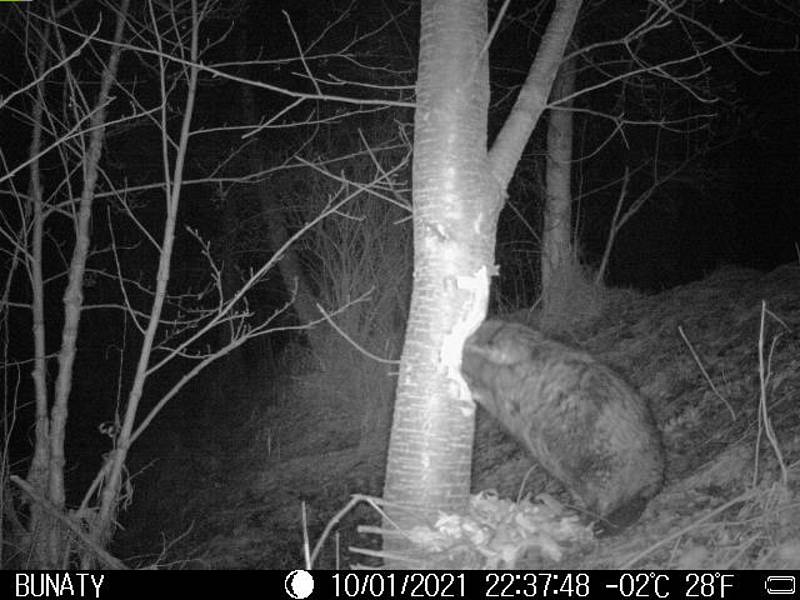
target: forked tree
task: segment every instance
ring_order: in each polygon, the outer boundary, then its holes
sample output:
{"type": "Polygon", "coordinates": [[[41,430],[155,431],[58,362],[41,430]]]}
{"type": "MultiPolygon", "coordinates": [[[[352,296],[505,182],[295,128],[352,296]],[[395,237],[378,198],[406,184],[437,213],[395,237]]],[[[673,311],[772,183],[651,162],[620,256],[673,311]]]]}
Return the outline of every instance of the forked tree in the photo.
{"type": "MultiPolygon", "coordinates": [[[[580,0],[561,0],[556,3],[538,53],[512,110],[490,151],[487,146],[489,90],[487,6],[485,0],[430,0],[422,2],[413,166],[414,277],[412,298],[398,383],[388,458],[384,499],[403,508],[386,510],[392,527],[408,530],[426,522],[434,523],[438,512],[463,512],[469,499],[475,408],[460,372],[462,348],[467,337],[475,331],[487,314],[490,278],[495,273],[494,256],[497,219],[504,202],[506,189],[533,128],[546,107],[550,91],[581,4],[580,0]]],[[[406,536],[385,537],[384,550],[396,555],[408,546],[406,536]]]]}
{"type": "MultiPolygon", "coordinates": [[[[558,0],[537,5],[548,22],[523,85],[503,126],[489,148],[487,137],[489,86],[488,51],[509,4],[503,3],[490,30],[485,0],[422,0],[416,106],[413,175],[414,273],[412,299],[399,375],[384,489],[388,517],[383,525],[385,559],[393,566],[409,566],[401,558],[411,545],[409,532],[417,526],[432,527],[441,513],[462,513],[468,504],[475,417],[475,407],[459,370],[464,342],[486,316],[490,279],[496,272],[494,256],[497,221],[509,183],[532,132],[546,108],[558,109],[551,117],[551,171],[547,177],[553,201],[546,220],[547,241],[542,244],[544,276],[573,254],[570,211],[569,168],[572,144],[570,110],[574,100],[628,80],[644,94],[671,86],[703,107],[716,98],[703,95],[708,56],[724,53],[740,62],[741,43],[720,35],[684,2],[633,3],[634,8],[624,14],[611,12],[627,31],[565,53],[582,6],[581,0],[558,0]],[[600,76],[576,84],[574,76],[578,59],[592,61],[600,76]],[[595,58],[611,48],[627,56],[621,63],[611,55],[607,65],[595,58]],[[560,66],[563,74],[555,94],[552,87],[560,66]],[[649,78],[655,85],[642,85],[649,78]]],[[[713,117],[704,107],[666,124],[660,113],[635,124],[671,127],[713,117]]],[[[609,248],[617,231],[648,198],[645,194],[619,210],[612,224],[609,248]]],[[[627,116],[592,110],[590,105],[582,110],[615,124],[611,138],[629,121],[627,116]]],[[[602,22],[615,7],[607,3],[593,3],[587,29],[602,22]]]]}

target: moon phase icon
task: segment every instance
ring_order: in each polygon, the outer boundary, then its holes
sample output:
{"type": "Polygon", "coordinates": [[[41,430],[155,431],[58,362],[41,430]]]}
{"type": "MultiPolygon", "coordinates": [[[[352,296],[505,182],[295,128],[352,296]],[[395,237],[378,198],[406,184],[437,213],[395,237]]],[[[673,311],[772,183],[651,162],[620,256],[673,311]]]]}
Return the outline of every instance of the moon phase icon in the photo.
{"type": "Polygon", "coordinates": [[[287,575],[285,579],[285,591],[293,600],[302,600],[309,597],[313,591],[314,587],[314,581],[311,574],[304,570],[294,570],[287,575]]]}

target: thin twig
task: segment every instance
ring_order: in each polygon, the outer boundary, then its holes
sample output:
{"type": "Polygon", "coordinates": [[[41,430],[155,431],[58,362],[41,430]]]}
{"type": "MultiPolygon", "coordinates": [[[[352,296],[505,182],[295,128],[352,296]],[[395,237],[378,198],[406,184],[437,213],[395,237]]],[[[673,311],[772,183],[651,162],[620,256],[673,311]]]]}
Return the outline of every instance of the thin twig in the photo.
{"type": "Polygon", "coordinates": [[[301,517],[302,525],[303,545],[303,549],[305,564],[307,569],[311,569],[313,564],[311,559],[308,532],[307,508],[304,500],[301,504],[301,517]]]}
{"type": "MultiPolygon", "coordinates": [[[[324,319],[349,343],[360,352],[369,358],[377,362],[385,364],[396,365],[400,364],[399,360],[386,359],[373,354],[364,348],[355,341],[343,330],[337,325],[325,310],[319,303],[315,303],[317,308],[323,316],[324,319]]],[[[366,293],[370,294],[372,290],[371,290],[366,293]]]]}
{"type": "MultiPolygon", "coordinates": [[[[788,475],[785,461],[776,436],[772,426],[767,407],[767,387],[771,374],[771,361],[775,346],[782,332],[776,335],[772,341],[768,359],[765,364],[764,349],[766,302],[762,300],[758,346],[759,364],[759,380],[760,384],[759,407],[760,421],[776,456],[781,469],[783,486],[788,486],[788,475]]],[[[756,449],[756,457],[758,457],[758,443],[756,449]]]]}
{"type": "Polygon", "coordinates": [[[702,364],[698,355],[682,329],[682,326],[678,326],[678,331],[689,349],[696,363],[705,377],[715,395],[723,402],[730,412],[734,422],[736,419],[736,415],[734,410],[730,404],[719,392],[702,364]]]}
{"type": "MultiPolygon", "coordinates": [[[[408,539],[408,535],[395,524],[388,516],[381,507],[388,507],[411,512],[407,507],[387,501],[381,498],[362,494],[353,494],[345,506],[334,515],[328,522],[315,546],[310,558],[310,564],[312,567],[316,560],[323,544],[336,524],[356,505],[360,502],[365,502],[374,508],[386,523],[394,527],[394,531],[384,530],[382,528],[381,532],[390,533],[396,533],[405,537],[408,539]]],[[[357,529],[359,533],[364,533],[368,527],[360,525],[357,529]]]]}

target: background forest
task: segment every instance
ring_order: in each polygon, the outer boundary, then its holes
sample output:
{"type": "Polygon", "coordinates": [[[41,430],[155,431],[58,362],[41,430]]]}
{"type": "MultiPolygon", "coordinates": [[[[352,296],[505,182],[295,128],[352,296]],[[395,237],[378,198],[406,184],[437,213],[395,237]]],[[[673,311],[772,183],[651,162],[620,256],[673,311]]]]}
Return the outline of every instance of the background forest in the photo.
{"type": "MultiPolygon", "coordinates": [[[[0,566],[53,568],[165,564],[212,568],[285,567],[301,564],[328,523],[356,492],[380,497],[414,273],[412,166],[421,13],[418,2],[398,0],[79,1],[0,6],[0,319],[3,401],[0,566]]],[[[507,187],[498,222],[489,314],[522,320],[604,356],[653,399],[691,370],[694,392],[707,385],[676,328],[694,322],[714,349],[736,344],[742,354],[720,356],[729,371],[749,373],[741,398],[791,391],[769,387],[755,347],[771,338],[753,308],[773,293],[784,339],[797,340],[799,276],[778,266],[799,262],[800,191],[800,9],[787,2],[647,1],[490,1],[488,5],[488,147],[503,131],[553,16],[563,4],[580,7],[554,83],[507,187]],[[550,267],[548,206],[556,196],[565,199],[559,269],[550,267]]],[[[528,467],[496,427],[479,413],[472,488],[496,488],[513,498],[528,467]]],[[[368,502],[336,520],[340,535],[312,554],[317,564],[328,568],[356,560],[347,545],[377,547],[376,536],[356,534],[355,525],[381,521],[368,502]]],[[[673,451],[689,434],[681,419],[702,430],[713,416],[672,408],[655,409],[673,451]]],[[[727,436],[757,435],[758,401],[747,410],[721,402],[716,408],[742,416],[727,436]]],[[[786,485],[798,418],[784,402],[787,456],[779,461],[786,485]]],[[[800,550],[772,539],[766,546],[795,560],[800,550]]],[[[675,466],[669,481],[685,480],[698,463],[675,466]]],[[[713,453],[729,456],[741,447],[720,442],[713,453]]],[[[797,380],[789,366],[775,386],[797,380]]],[[[752,548],[752,566],[771,551],[752,548]]]]}

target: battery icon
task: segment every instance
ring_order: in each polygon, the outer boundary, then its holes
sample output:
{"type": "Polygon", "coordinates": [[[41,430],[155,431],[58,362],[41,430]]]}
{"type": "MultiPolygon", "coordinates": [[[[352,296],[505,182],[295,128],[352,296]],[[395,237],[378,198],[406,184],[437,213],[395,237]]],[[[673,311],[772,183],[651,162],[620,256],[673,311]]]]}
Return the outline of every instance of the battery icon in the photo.
{"type": "Polygon", "coordinates": [[[775,575],[766,577],[765,588],[768,594],[773,595],[793,595],[795,592],[795,577],[790,575],[775,575]]]}

